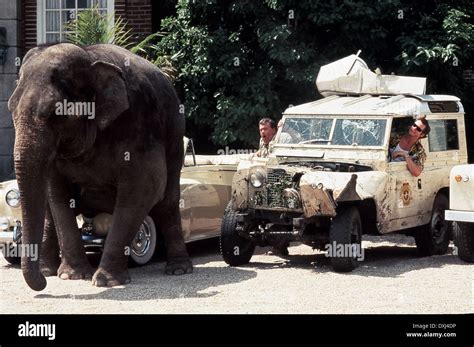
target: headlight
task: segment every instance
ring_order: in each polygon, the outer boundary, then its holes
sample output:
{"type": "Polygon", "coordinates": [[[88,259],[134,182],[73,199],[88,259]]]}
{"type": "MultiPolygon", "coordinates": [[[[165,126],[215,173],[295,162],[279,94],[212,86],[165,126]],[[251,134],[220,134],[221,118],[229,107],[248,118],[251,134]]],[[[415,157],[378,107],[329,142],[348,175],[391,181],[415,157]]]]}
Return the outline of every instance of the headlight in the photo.
{"type": "Polygon", "coordinates": [[[18,190],[16,189],[11,189],[13,190],[9,190],[6,195],[6,201],[9,206],[14,207],[18,207],[20,203],[20,194],[18,190]]]}
{"type": "Polygon", "coordinates": [[[263,174],[262,173],[257,171],[257,172],[251,174],[250,179],[250,181],[253,187],[258,188],[262,187],[265,178],[263,174]]]}
{"type": "Polygon", "coordinates": [[[0,217],[0,230],[5,231],[7,231],[8,230],[10,226],[10,222],[8,218],[6,217],[0,217]]]}

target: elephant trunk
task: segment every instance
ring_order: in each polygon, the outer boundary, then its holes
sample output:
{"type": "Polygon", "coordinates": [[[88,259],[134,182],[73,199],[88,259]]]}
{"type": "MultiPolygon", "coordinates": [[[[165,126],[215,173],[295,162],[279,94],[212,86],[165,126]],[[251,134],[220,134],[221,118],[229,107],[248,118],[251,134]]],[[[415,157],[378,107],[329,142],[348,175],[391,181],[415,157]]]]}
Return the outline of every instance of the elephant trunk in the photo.
{"type": "Polygon", "coordinates": [[[16,132],[14,151],[15,165],[15,169],[21,198],[22,216],[22,247],[29,247],[30,252],[22,252],[21,265],[24,278],[31,289],[38,291],[43,290],[46,286],[46,280],[40,271],[39,264],[41,245],[43,234],[46,205],[47,201],[46,188],[46,172],[52,150],[50,144],[51,134],[46,129],[46,127],[32,129],[31,125],[25,124],[15,124],[16,132]],[[35,258],[30,255],[37,255],[35,258]]]}

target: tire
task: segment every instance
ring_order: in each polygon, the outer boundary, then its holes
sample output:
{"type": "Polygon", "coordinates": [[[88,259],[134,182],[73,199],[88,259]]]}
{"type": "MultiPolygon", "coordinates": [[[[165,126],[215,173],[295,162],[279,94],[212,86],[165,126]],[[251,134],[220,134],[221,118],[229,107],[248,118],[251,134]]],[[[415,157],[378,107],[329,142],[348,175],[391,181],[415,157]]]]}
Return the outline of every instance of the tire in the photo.
{"type": "Polygon", "coordinates": [[[474,263],[474,226],[470,223],[466,223],[454,222],[453,230],[454,238],[454,243],[457,248],[459,258],[465,262],[474,263]]]}
{"type": "Polygon", "coordinates": [[[420,255],[425,256],[439,255],[446,254],[448,250],[450,240],[452,236],[452,224],[444,219],[445,210],[449,208],[449,200],[445,195],[439,194],[435,199],[429,224],[423,227],[415,233],[415,240],[418,251],[420,255]]]}
{"type": "Polygon", "coordinates": [[[157,233],[155,224],[153,220],[150,216],[147,216],[141,225],[139,230],[136,234],[131,244],[130,260],[132,264],[138,266],[142,266],[148,263],[152,258],[154,254],[156,249],[157,239],[157,233]]]}
{"type": "Polygon", "coordinates": [[[255,244],[250,240],[248,240],[240,236],[236,230],[237,224],[236,217],[237,213],[232,206],[232,202],[229,202],[225,210],[221,225],[220,246],[221,255],[226,263],[231,266],[240,266],[248,263],[253,255],[255,248],[255,244]]]}
{"type": "MultiPolygon", "coordinates": [[[[13,253],[11,250],[19,246],[15,243],[6,243],[1,247],[3,256],[7,262],[13,265],[17,265],[21,263],[21,256],[8,256],[5,254],[9,254],[13,253]],[[6,252],[6,248],[8,247],[9,248],[9,252],[6,252]]],[[[17,254],[18,254],[18,250],[14,253],[17,254]]]]}
{"type": "Polygon", "coordinates": [[[334,248],[332,254],[329,254],[333,269],[337,272],[350,272],[359,266],[358,253],[362,253],[362,247],[361,243],[362,239],[362,225],[360,215],[358,209],[353,206],[339,210],[331,222],[329,237],[330,246],[334,248]],[[357,245],[350,249],[357,252],[349,256],[339,256],[333,252],[342,246],[341,245],[347,249],[347,245],[352,245],[357,245]]]}

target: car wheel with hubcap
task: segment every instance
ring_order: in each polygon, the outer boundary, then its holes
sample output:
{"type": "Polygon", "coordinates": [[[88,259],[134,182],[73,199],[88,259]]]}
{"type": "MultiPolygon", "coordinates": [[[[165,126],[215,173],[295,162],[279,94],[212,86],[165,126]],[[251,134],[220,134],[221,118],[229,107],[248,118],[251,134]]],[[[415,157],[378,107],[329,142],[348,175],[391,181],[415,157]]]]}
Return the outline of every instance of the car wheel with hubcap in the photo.
{"type": "Polygon", "coordinates": [[[152,258],[155,252],[157,240],[157,235],[155,223],[151,217],[147,216],[141,225],[132,242],[131,245],[130,259],[134,265],[142,266],[148,263],[152,258]]]}

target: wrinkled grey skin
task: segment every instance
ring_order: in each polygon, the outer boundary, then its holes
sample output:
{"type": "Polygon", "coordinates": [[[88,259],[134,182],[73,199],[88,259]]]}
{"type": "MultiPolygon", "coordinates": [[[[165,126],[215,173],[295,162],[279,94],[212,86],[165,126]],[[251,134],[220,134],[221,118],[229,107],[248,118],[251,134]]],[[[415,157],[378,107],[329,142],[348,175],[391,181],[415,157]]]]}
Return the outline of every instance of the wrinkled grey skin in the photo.
{"type": "Polygon", "coordinates": [[[25,57],[20,72],[18,84],[7,105],[13,116],[16,137],[14,146],[15,168],[22,201],[23,244],[43,245],[39,262],[23,256],[21,263],[24,279],[33,290],[43,290],[47,284],[44,276],[56,275],[64,279],[79,279],[90,278],[93,271],[86,257],[75,218],[79,212],[91,217],[100,212],[113,213],[112,227],[106,240],[100,265],[91,278],[95,286],[113,286],[129,282],[126,250],[147,214],[153,218],[164,237],[168,256],[166,272],[170,274],[192,273],[192,264],[187,253],[182,233],[179,206],[180,191],[179,180],[183,160],[182,139],[184,132],[184,116],[178,112],[179,101],[171,84],[157,68],[145,60],[117,46],[104,44],[82,47],[70,44],[59,44],[54,46],[33,48],[25,57]],[[57,103],[65,101],[70,102],[95,102],[95,118],[89,114],[57,115],[57,103]],[[61,258],[59,265],[56,232],[58,236],[61,258]]]}

